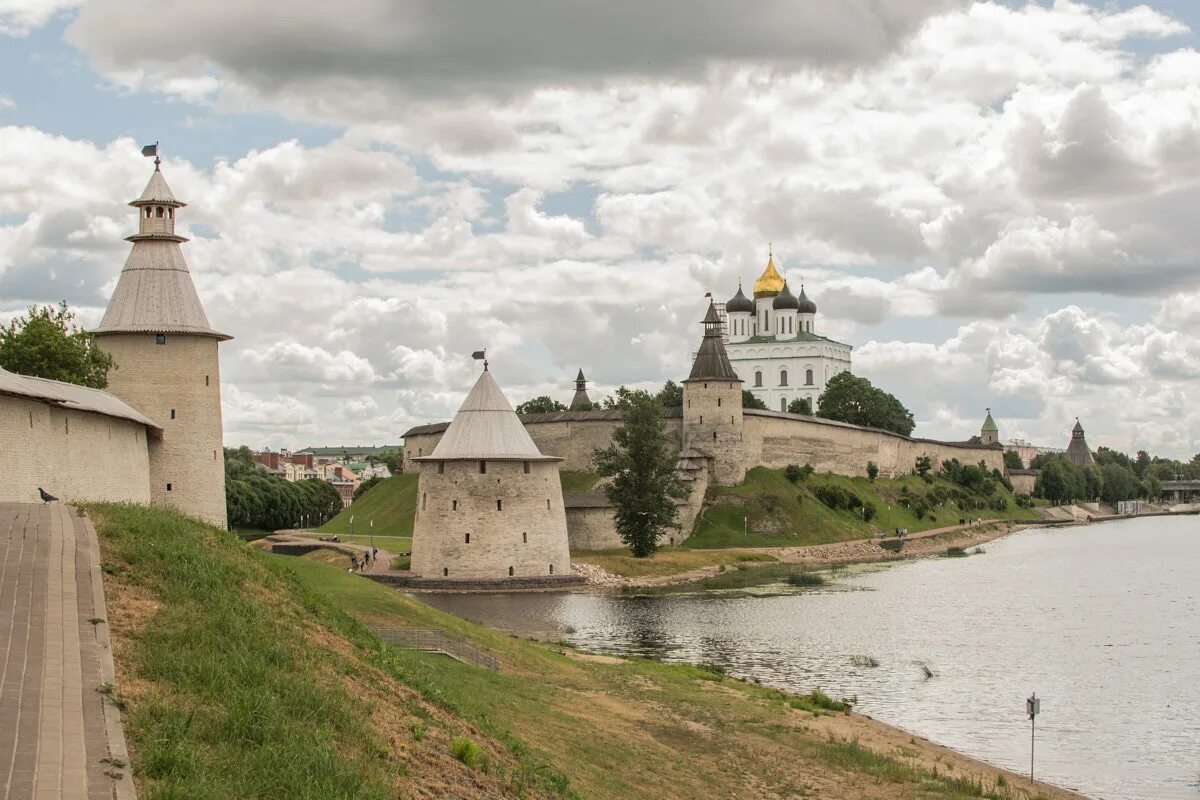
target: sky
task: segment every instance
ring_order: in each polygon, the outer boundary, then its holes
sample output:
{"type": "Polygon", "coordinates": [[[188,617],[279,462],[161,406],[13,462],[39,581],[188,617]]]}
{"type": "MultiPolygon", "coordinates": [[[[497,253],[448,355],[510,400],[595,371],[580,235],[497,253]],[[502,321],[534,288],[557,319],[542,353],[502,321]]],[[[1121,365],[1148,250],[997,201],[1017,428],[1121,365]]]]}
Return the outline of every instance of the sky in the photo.
{"type": "Polygon", "coordinates": [[[916,415],[918,436],[961,439],[976,433],[989,406],[1004,437],[1063,447],[1078,416],[1092,444],[1187,458],[1200,449],[1200,116],[1200,2],[963,2],[959,0],[674,0],[565,3],[560,0],[344,0],[341,4],[175,0],[0,0],[0,320],[34,305],[67,300],[87,327],[98,323],[137,224],[129,205],[153,170],[140,145],[160,141],[165,178],[187,207],[178,214],[186,256],[213,327],[236,337],[221,346],[226,444],[259,447],[396,443],[409,426],[450,418],[476,376],[470,352],[487,347],[494,374],[514,403],[544,393],[569,402],[580,367],[597,399],[619,385],[651,388],[686,376],[709,291],[724,300],[763,271],[770,242],[780,269],[818,304],[817,332],[853,345],[853,371],[898,396],[916,415]]]}

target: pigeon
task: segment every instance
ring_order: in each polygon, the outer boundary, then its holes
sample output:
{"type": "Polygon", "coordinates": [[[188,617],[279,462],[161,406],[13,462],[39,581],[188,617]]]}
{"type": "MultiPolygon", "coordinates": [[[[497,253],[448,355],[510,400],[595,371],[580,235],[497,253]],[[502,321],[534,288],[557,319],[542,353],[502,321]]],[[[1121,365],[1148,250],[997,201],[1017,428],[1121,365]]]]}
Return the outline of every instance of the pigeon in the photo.
{"type": "Polygon", "coordinates": [[[46,503],[57,500],[58,498],[46,492],[43,488],[39,487],[39,494],[42,500],[46,503]]]}

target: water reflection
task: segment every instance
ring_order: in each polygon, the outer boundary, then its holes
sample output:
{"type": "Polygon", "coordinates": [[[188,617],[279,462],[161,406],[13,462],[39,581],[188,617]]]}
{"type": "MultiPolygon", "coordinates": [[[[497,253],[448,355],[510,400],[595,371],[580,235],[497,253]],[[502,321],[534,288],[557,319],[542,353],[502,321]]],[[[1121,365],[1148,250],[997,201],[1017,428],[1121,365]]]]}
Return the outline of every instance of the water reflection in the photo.
{"type": "Polygon", "coordinates": [[[1200,583],[1200,520],[1191,518],[1122,521],[1083,528],[1025,532],[988,545],[986,554],[962,559],[931,559],[840,579],[842,586],[869,591],[838,591],[836,587],[766,596],[452,595],[421,598],[441,608],[525,636],[565,640],[585,650],[720,664],[733,674],[800,692],[819,686],[834,696],[858,696],[860,710],[955,748],[1020,771],[1028,767],[1028,724],[1023,712],[1024,698],[1035,689],[1044,700],[1038,723],[1039,775],[1101,798],[1200,798],[1200,583]],[[879,666],[855,663],[855,656],[871,656],[879,666]]]}

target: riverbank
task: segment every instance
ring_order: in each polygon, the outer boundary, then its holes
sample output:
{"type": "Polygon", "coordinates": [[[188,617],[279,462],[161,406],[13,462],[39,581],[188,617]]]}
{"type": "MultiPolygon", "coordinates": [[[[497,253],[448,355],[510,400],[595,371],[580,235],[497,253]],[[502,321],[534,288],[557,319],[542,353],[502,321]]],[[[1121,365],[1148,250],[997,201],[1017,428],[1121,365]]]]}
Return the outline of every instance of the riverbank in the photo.
{"type": "Polygon", "coordinates": [[[131,774],[145,795],[188,794],[234,798],[334,797],[559,798],[753,798],[836,797],[846,800],[899,800],[916,797],[1067,800],[1078,796],[1051,786],[1022,784],[1021,778],[863,717],[840,712],[836,701],[817,694],[792,694],[727,677],[719,668],[647,660],[587,657],[567,647],[523,640],[443,612],[319,559],[266,555],[230,534],[159,509],[100,504],[89,508],[100,535],[118,681],[107,690],[125,712],[131,737],[131,774]],[[463,640],[493,658],[494,670],[441,655],[384,645],[375,630],[429,628],[463,640]]]}
{"type": "Polygon", "coordinates": [[[976,525],[947,526],[898,539],[894,537],[865,539],[792,547],[733,547],[715,551],[691,551],[696,552],[719,552],[723,556],[720,562],[683,569],[665,574],[647,574],[637,562],[642,561],[619,551],[573,554],[573,570],[586,578],[591,588],[630,590],[694,584],[720,575],[728,570],[732,561],[736,570],[775,569],[780,563],[794,565],[797,570],[817,570],[853,564],[904,560],[945,554],[949,548],[971,549],[1026,527],[1028,523],[1016,523],[1000,520],[986,520],[976,525]]]}

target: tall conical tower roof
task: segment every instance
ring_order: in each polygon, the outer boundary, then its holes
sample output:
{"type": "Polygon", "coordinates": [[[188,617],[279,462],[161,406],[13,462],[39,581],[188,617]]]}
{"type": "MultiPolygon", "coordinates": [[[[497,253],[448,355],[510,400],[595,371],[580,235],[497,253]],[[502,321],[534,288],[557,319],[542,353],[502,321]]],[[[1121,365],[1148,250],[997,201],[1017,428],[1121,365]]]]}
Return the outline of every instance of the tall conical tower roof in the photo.
{"type": "Polygon", "coordinates": [[[489,370],[485,368],[430,456],[414,459],[426,461],[437,460],[561,460],[541,454],[512,407],[494,380],[489,370]]]}
{"type": "Polygon", "coordinates": [[[183,333],[214,337],[220,340],[232,338],[212,329],[195,288],[180,245],[188,240],[175,233],[175,211],[186,205],[176,199],[157,166],[141,196],[129,204],[138,209],[139,232],[127,238],[133,245],[105,313],[94,333],[183,333]]]}
{"type": "Polygon", "coordinates": [[[998,433],[998,426],[994,420],[990,412],[990,407],[987,411],[986,419],[981,427],[981,431],[998,433]]]}
{"type": "Polygon", "coordinates": [[[1082,425],[1077,418],[1072,431],[1072,437],[1065,454],[1068,459],[1079,466],[1085,466],[1094,463],[1094,458],[1087,443],[1082,425]]]}
{"type": "Polygon", "coordinates": [[[711,299],[710,304],[703,322],[705,329],[704,337],[696,354],[691,372],[686,380],[690,381],[707,379],[718,380],[740,381],[730,362],[724,346],[722,331],[722,322],[711,299]]]}
{"type": "Polygon", "coordinates": [[[576,390],[568,410],[590,410],[592,407],[592,403],[586,389],[587,382],[582,369],[579,369],[577,376],[575,380],[576,386],[576,390]]]}

